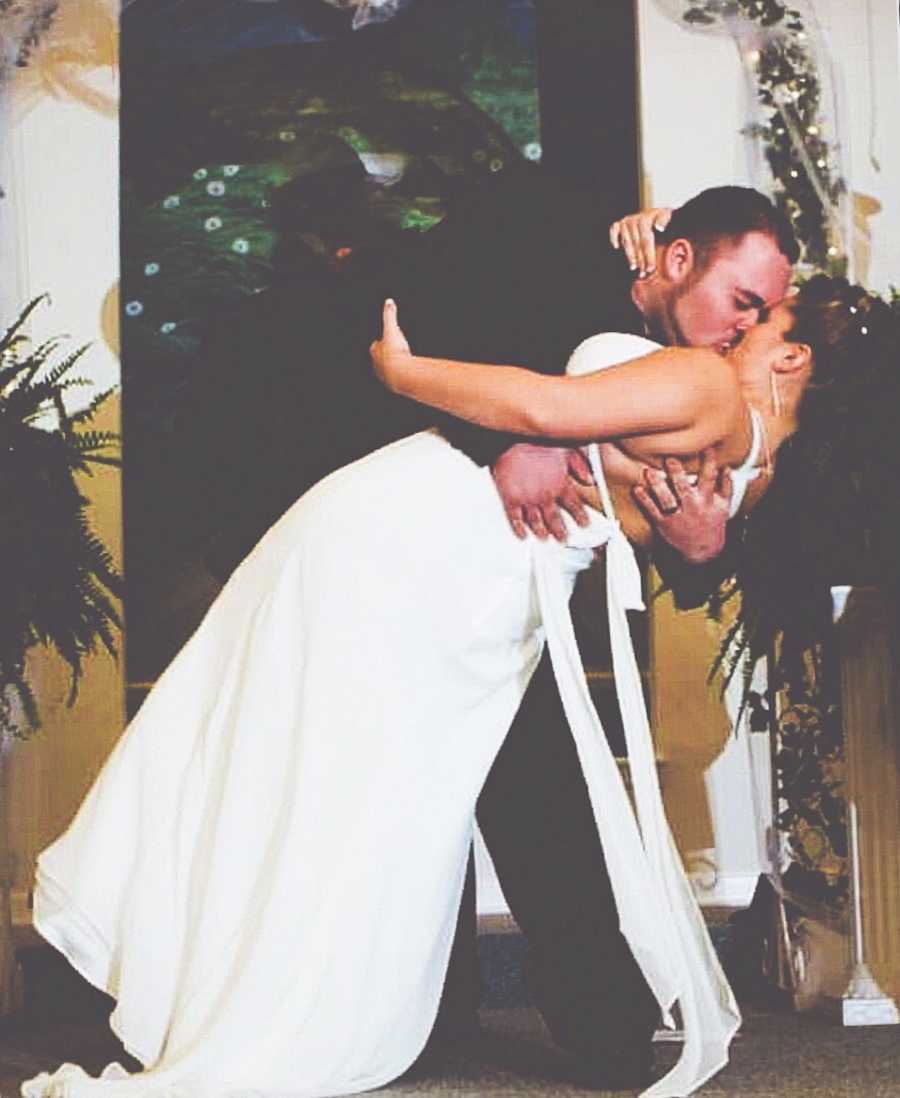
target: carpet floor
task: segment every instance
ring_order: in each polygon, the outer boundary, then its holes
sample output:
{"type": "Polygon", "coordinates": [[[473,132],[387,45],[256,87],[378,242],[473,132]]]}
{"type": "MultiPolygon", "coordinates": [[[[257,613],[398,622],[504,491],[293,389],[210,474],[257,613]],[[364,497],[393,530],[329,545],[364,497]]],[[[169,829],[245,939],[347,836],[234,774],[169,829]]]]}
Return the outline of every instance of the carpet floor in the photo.
{"type": "MultiPolygon", "coordinates": [[[[743,1098],[900,1098],[900,1027],[843,1028],[838,1019],[817,1014],[780,1014],[749,1010],[743,1029],[733,1044],[730,1064],[699,1092],[702,1098],[735,1094],[743,1098]]],[[[564,1055],[554,1048],[536,1012],[529,1007],[482,1011],[482,1034],[477,1038],[447,1050],[445,1057],[381,1090],[385,1098],[400,1098],[407,1095],[464,1098],[511,1098],[523,1095],[541,1095],[552,1098],[609,1093],[588,1090],[571,1082],[572,1070],[564,1055]]],[[[16,1098],[21,1080],[66,1060],[74,1060],[96,1072],[109,1060],[123,1057],[121,1049],[96,1011],[88,1011],[82,1021],[58,1020],[8,1022],[0,1032],[0,1098],[16,1098]]],[[[672,1064],[678,1052],[675,1044],[660,1043],[657,1050],[660,1069],[672,1064]]]]}

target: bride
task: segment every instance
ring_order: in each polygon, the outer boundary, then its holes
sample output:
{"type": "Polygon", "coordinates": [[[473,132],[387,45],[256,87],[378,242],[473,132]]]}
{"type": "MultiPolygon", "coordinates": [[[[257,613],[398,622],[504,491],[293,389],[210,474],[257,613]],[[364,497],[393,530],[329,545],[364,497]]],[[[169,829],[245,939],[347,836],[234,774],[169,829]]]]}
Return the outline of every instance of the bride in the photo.
{"type": "Polygon", "coordinates": [[[688,1094],[722,1067],[740,1019],[674,848],[661,807],[641,690],[624,612],[640,605],[640,581],[629,541],[645,543],[648,529],[629,493],[645,464],[715,446],[746,506],[767,482],[779,446],[797,427],[812,378],[833,382],[858,354],[865,293],[838,281],[815,279],[750,332],[726,360],[707,350],[663,348],[633,336],[596,335],[575,351],[565,380],[504,368],[419,359],[410,354],[389,303],[373,359],[386,384],[404,394],[493,427],[585,442],[604,439],[602,467],[591,445],[600,496],[586,529],[572,524],[568,545],[513,537],[488,472],[430,431],[400,440],[327,477],[298,501],[245,559],[123,735],[67,832],[39,857],[34,916],[36,927],[86,978],[118,1000],[110,1024],[145,1070],[131,1077],[114,1064],[97,1080],[70,1064],[23,1084],[25,1098],[315,1098],[376,1088],[401,1074],[419,1054],[434,1020],[455,925],[478,793],[547,641],[603,840],[624,933],[667,1019],[677,1002],[685,1032],[684,1052],[673,1070],[645,1093],[656,1098],[688,1094]],[[637,806],[635,818],[590,701],[566,607],[575,576],[606,545],[611,636],[637,806]],[[386,490],[407,516],[402,528],[379,519],[386,490]]]}

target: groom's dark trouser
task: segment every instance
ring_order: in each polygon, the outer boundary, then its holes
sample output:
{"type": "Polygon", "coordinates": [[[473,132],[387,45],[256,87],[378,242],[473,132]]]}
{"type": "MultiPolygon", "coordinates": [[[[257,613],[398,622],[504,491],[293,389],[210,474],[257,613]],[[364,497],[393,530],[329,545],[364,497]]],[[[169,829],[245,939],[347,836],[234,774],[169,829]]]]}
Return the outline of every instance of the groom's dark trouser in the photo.
{"type": "MultiPolygon", "coordinates": [[[[657,1005],[621,932],[610,882],[585,783],[546,651],[479,798],[477,818],[510,908],[528,943],[526,971],[530,994],[558,1044],[588,1061],[648,1046],[658,1018],[657,1005]]],[[[451,960],[448,995],[456,985],[454,972],[471,968],[462,927],[451,960]]]]}

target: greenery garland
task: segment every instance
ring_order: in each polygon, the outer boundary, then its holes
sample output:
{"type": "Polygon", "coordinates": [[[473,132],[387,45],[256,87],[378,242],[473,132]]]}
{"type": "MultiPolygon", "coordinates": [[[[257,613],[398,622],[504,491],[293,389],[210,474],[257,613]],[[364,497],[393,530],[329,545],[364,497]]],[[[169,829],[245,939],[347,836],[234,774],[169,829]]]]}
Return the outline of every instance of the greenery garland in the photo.
{"type": "Polygon", "coordinates": [[[745,60],[755,73],[758,100],[765,120],[747,125],[742,132],[761,141],[775,181],[775,201],[790,217],[802,250],[803,262],[835,274],[843,274],[846,264],[833,212],[847,189],[835,154],[836,148],[828,142],[822,117],[822,87],[802,13],[780,0],[684,0],[687,5],[681,19],[691,27],[705,28],[740,20],[758,29],[758,48],[744,51],[745,60]]]}

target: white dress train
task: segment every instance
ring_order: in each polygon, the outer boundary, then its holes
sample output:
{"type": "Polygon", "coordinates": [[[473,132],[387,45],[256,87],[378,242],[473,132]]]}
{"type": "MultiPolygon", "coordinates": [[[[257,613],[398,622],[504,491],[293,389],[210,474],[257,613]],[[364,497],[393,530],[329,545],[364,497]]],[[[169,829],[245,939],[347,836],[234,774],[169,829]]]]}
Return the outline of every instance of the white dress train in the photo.
{"type": "MultiPolygon", "coordinates": [[[[458,911],[477,797],[547,640],[606,853],[623,931],[665,1014],[678,1001],[686,1034],[683,1056],[669,1074],[644,1092],[647,1098],[686,1096],[723,1066],[740,1018],[674,847],[662,808],[640,683],[624,611],[640,604],[640,581],[631,548],[618,526],[592,449],[606,508],[584,529],[571,526],[569,546],[512,537],[490,476],[435,433],[425,432],[385,447],[324,479],[291,508],[236,570],[190,641],[172,662],[117,745],[69,829],[38,860],[34,925],[88,980],[117,999],[111,1026],[146,1070],[131,1077],[113,1067],[97,1080],[71,1064],[22,1085],[25,1098],[322,1098],[376,1088],[403,1073],[423,1048],[436,1014],[458,911]],[[615,666],[638,810],[635,818],[587,690],[567,608],[575,578],[602,543],[607,546],[609,611],[615,666]]],[[[597,369],[653,348],[635,337],[603,336],[587,341],[572,358],[577,369],[597,369]]]]}

